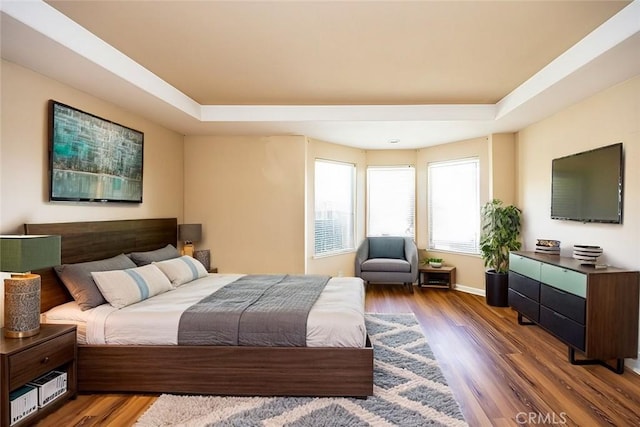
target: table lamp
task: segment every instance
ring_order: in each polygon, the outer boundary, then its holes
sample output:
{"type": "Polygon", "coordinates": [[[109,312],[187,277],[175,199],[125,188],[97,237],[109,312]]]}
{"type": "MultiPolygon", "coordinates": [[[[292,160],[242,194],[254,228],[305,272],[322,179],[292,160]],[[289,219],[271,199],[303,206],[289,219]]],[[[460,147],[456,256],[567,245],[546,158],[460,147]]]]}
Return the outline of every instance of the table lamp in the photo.
{"type": "Polygon", "coordinates": [[[182,255],[187,255],[193,257],[194,252],[195,248],[192,242],[201,240],[202,228],[202,224],[178,224],[178,236],[179,240],[184,242],[182,251],[182,255]]]}
{"type": "Polygon", "coordinates": [[[39,275],[30,273],[30,271],[49,267],[60,264],[61,236],[23,235],[1,235],[0,240],[0,271],[13,273],[10,278],[4,279],[4,337],[15,338],[29,337],[39,333],[40,327],[40,293],[41,281],[39,275]]]}

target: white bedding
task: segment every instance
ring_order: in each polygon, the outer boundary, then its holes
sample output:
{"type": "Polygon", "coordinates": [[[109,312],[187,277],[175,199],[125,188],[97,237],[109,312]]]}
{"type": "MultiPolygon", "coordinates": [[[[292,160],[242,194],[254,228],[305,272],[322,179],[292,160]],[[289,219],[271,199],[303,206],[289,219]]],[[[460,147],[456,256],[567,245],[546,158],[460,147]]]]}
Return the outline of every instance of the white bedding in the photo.
{"type": "MultiPolygon", "coordinates": [[[[42,314],[42,321],[49,323],[75,323],[83,330],[87,344],[129,344],[152,345],[177,345],[177,340],[179,319],[183,311],[212,292],[237,279],[243,275],[211,274],[206,277],[198,279],[172,290],[120,309],[105,304],[83,312],[74,301],[54,308],[42,314]]],[[[364,287],[361,278],[345,277],[330,278],[330,280],[309,313],[307,324],[307,347],[364,347],[366,338],[366,330],[364,322],[364,287]]]]}

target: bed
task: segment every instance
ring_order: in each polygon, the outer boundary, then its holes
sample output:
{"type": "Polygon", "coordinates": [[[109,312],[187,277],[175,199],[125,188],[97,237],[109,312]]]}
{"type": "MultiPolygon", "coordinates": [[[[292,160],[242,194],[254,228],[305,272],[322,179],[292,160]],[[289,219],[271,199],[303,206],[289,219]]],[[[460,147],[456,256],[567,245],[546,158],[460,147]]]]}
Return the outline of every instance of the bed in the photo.
{"type": "MultiPolygon", "coordinates": [[[[364,347],[273,347],[151,344],[99,344],[79,343],[78,348],[78,388],[80,392],[194,393],[199,394],[275,396],[350,396],[365,397],[373,394],[373,350],[366,334],[364,347]]],[[[175,218],[39,224],[25,224],[25,234],[53,234],[62,236],[61,260],[63,265],[104,259],[123,253],[149,251],[176,244],[177,222],[175,218]]],[[[52,269],[37,270],[42,279],[41,313],[74,300],[52,269]]],[[[207,280],[230,281],[234,276],[215,275],[207,280]]]]}

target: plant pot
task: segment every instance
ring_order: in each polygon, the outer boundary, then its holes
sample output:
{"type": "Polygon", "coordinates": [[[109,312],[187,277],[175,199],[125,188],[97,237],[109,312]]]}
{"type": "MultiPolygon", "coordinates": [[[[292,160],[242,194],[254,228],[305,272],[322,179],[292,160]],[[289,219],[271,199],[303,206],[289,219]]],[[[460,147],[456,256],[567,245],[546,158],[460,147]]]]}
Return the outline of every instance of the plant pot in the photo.
{"type": "Polygon", "coordinates": [[[430,266],[433,268],[438,268],[442,267],[442,263],[440,262],[429,262],[430,266]]]}
{"type": "Polygon", "coordinates": [[[486,301],[488,305],[499,307],[508,307],[508,273],[498,273],[494,270],[489,270],[485,272],[486,294],[486,301]]]}

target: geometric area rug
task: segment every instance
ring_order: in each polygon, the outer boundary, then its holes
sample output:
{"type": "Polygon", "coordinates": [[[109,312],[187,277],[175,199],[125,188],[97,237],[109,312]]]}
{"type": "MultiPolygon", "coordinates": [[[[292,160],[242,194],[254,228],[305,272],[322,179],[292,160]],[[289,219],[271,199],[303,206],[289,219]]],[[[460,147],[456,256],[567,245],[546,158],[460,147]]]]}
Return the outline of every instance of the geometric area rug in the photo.
{"type": "Polygon", "coordinates": [[[293,427],[366,426],[467,426],[462,413],[426,340],[414,315],[410,314],[366,314],[366,325],[374,350],[374,395],[364,399],[351,398],[275,397],[248,397],[161,395],[137,422],[136,427],[181,426],[187,427],[220,426],[289,426],[293,427]]]}

